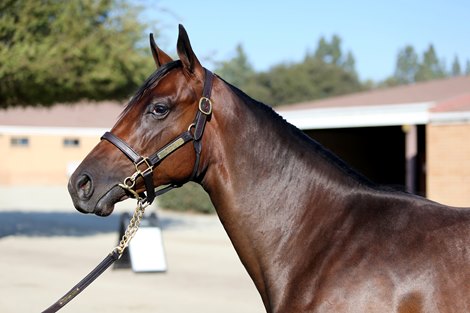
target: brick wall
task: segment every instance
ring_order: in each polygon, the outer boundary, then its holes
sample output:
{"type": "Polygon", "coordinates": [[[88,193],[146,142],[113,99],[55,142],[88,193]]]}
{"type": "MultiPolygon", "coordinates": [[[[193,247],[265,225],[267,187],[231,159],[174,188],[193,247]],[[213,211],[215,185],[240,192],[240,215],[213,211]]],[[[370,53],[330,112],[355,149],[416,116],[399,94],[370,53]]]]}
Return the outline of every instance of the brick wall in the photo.
{"type": "Polygon", "coordinates": [[[426,126],[427,182],[427,197],[432,200],[440,202],[444,204],[470,207],[470,124],[452,124],[446,125],[430,124],[426,126]]]}

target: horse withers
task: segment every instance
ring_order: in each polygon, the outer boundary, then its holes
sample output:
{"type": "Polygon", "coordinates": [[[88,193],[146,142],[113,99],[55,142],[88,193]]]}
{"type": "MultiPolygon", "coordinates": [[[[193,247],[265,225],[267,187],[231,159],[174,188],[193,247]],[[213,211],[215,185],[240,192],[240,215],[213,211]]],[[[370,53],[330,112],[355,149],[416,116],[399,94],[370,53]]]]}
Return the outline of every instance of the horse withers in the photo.
{"type": "Polygon", "coordinates": [[[191,47],[186,31],[180,26],[177,46],[178,60],[174,61],[151,40],[151,48],[157,69],[146,81],[129,103],[112,129],[88,155],[70,178],[69,190],[75,206],[79,211],[105,216],[111,214],[115,203],[132,196],[145,194],[151,202],[153,187],[163,185],[178,186],[191,180],[200,184],[208,193],[240,259],[257,287],[267,312],[393,312],[399,313],[470,312],[470,209],[450,207],[410,194],[378,186],[353,170],[337,157],[276,114],[271,108],[251,98],[238,89],[202,67],[191,47]]]}

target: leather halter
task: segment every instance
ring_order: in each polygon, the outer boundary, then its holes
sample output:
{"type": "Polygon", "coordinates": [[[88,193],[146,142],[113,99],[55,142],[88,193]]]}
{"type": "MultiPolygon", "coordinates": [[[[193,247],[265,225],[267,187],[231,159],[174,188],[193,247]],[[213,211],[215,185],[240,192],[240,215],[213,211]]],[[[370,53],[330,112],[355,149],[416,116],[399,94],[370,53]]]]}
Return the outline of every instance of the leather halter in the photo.
{"type": "Polygon", "coordinates": [[[122,152],[134,163],[136,170],[134,174],[126,178],[123,183],[118,185],[129,191],[137,197],[140,196],[133,189],[138,176],[142,176],[147,193],[143,195],[143,200],[150,204],[158,196],[182,185],[174,183],[156,191],[153,182],[153,169],[165,158],[184,145],[189,141],[193,141],[196,157],[191,177],[188,181],[195,179],[197,177],[202,147],[201,139],[204,131],[205,125],[212,112],[212,103],[210,99],[213,79],[214,74],[205,68],[205,78],[202,96],[199,101],[198,109],[193,123],[189,125],[188,130],[179,135],[153,154],[147,157],[140,155],[124,141],[110,132],[106,132],[101,138],[110,142],[122,152]]]}

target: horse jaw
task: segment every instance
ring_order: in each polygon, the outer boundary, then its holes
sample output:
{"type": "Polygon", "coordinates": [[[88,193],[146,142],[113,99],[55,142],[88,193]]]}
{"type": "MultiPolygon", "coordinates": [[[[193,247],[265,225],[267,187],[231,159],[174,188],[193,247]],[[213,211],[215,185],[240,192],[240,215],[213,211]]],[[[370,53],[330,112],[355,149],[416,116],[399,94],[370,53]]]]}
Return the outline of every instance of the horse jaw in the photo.
{"type": "Polygon", "coordinates": [[[116,203],[120,202],[128,198],[127,194],[124,189],[116,185],[112,188],[99,199],[95,206],[93,213],[99,216],[109,216],[113,211],[116,203]]]}

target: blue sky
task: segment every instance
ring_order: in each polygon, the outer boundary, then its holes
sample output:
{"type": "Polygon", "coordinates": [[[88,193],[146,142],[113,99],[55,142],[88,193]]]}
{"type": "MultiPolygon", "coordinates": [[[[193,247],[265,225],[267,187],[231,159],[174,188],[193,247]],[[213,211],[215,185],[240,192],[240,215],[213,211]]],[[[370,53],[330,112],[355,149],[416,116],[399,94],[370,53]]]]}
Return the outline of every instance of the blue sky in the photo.
{"type": "Polygon", "coordinates": [[[248,55],[250,62],[256,70],[267,70],[271,66],[284,62],[296,62],[302,60],[307,51],[313,51],[320,37],[324,36],[329,39],[334,33],[341,37],[343,51],[351,50],[356,60],[356,67],[361,79],[381,80],[392,74],[395,67],[396,56],[399,50],[408,44],[412,44],[420,55],[430,44],[434,44],[438,56],[445,61],[448,68],[457,54],[464,69],[466,60],[470,60],[470,0],[450,0],[446,1],[428,0],[399,0],[389,1],[371,0],[345,1],[306,0],[268,1],[242,0],[232,1],[200,0],[196,1],[184,0],[134,0],[145,7],[142,17],[147,20],[151,18],[158,21],[157,27],[162,33],[157,43],[171,54],[175,53],[178,23],[182,23],[189,34],[193,48],[201,61],[210,69],[211,65],[208,60],[225,60],[234,56],[236,45],[240,43],[248,55]]]}

